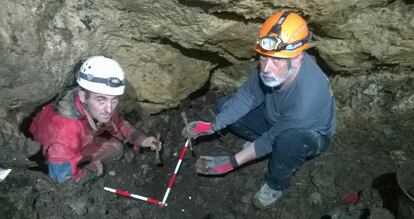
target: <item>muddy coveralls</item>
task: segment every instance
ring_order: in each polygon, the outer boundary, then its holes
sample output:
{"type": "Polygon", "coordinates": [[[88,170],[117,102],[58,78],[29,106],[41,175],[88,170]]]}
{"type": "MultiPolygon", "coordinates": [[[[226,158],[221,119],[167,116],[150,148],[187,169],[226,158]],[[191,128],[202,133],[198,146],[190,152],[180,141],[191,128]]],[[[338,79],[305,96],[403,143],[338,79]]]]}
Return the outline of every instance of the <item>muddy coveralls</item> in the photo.
{"type": "Polygon", "coordinates": [[[123,143],[129,142],[131,143],[140,142],[146,137],[142,134],[139,134],[128,122],[124,120],[115,112],[111,121],[99,127],[93,120],[80,101],[77,88],[68,92],[62,100],[57,104],[48,104],[37,114],[32,123],[30,129],[34,139],[42,145],[42,152],[48,162],[48,173],[51,178],[57,182],[62,183],[71,178],[75,182],[82,182],[90,178],[94,175],[89,169],[80,167],[79,164],[84,161],[119,159],[123,154],[123,143]]]}
{"type": "Polygon", "coordinates": [[[292,83],[280,90],[275,90],[264,85],[260,78],[258,72],[254,72],[232,97],[220,98],[215,107],[216,116],[213,126],[215,130],[219,130],[227,126],[229,131],[249,141],[254,142],[256,156],[257,158],[270,154],[270,159],[268,163],[268,171],[265,178],[267,184],[275,190],[284,190],[288,188],[293,174],[304,162],[317,156],[327,148],[335,132],[335,104],[328,79],[322,71],[309,55],[305,53],[300,70],[296,78],[292,83]]]}

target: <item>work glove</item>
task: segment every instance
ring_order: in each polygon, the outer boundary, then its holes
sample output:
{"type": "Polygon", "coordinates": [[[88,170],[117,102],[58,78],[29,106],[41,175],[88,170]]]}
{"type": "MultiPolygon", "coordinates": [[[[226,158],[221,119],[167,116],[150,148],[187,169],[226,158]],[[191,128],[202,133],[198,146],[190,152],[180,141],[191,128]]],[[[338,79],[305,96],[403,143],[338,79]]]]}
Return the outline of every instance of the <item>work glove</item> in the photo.
{"type": "Polygon", "coordinates": [[[236,168],[238,168],[238,164],[234,156],[215,156],[217,157],[209,156],[201,156],[196,162],[196,172],[200,174],[207,175],[221,175],[226,173],[236,168]]]}
{"type": "Polygon", "coordinates": [[[134,149],[137,150],[137,148],[142,147],[146,148],[145,147],[149,148],[153,151],[157,151],[161,150],[161,142],[157,140],[154,136],[150,136],[145,138],[139,143],[134,144],[134,149]],[[136,146],[137,145],[139,147],[136,147],[136,146]]]}
{"type": "Polygon", "coordinates": [[[192,138],[194,139],[200,136],[209,135],[214,133],[213,126],[211,123],[199,121],[193,121],[188,124],[188,126],[184,127],[182,131],[182,135],[185,137],[192,138]]]}

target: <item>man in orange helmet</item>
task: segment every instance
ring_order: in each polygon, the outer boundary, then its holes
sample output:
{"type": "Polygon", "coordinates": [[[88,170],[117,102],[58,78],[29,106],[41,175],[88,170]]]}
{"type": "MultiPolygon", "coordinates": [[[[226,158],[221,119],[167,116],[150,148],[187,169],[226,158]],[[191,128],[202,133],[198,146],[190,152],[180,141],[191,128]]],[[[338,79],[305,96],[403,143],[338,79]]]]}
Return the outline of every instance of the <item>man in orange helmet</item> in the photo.
{"type": "Polygon", "coordinates": [[[304,51],[310,47],[309,42],[311,35],[305,20],[298,14],[286,11],[276,13],[268,18],[261,28],[255,49],[259,57],[259,65],[257,69],[239,89],[234,96],[220,99],[215,107],[216,117],[211,123],[199,121],[191,122],[183,132],[186,136],[193,138],[203,135],[208,135],[227,127],[229,131],[247,140],[241,151],[234,155],[226,156],[203,156],[197,160],[196,169],[198,173],[208,175],[217,175],[224,174],[251,160],[269,155],[268,169],[265,178],[265,182],[253,198],[253,204],[259,208],[269,208],[279,199],[283,191],[289,187],[291,179],[295,171],[302,166],[304,162],[316,157],[327,148],[335,132],[335,103],[327,77],[310,56],[304,51]]]}

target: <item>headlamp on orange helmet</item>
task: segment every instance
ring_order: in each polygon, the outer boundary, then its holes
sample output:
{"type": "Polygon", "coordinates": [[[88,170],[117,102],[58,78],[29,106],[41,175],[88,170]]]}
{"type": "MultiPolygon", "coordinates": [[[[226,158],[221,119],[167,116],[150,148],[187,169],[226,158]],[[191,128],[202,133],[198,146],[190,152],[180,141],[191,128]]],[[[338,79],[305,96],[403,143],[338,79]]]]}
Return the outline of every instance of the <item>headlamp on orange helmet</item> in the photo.
{"type": "Polygon", "coordinates": [[[309,42],[311,37],[311,33],[308,29],[306,22],[296,13],[286,11],[284,12],[279,12],[273,15],[266,20],[261,29],[256,45],[256,52],[263,55],[281,58],[292,58],[300,54],[304,50],[310,47],[309,42]]]}

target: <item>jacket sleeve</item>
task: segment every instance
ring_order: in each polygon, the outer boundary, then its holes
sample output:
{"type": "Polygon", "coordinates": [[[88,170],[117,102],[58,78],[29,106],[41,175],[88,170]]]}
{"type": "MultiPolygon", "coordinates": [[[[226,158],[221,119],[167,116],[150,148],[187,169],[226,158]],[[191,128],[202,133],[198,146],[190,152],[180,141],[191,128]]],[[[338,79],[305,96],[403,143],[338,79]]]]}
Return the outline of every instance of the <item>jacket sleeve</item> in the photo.
{"type": "Polygon", "coordinates": [[[227,101],[223,106],[219,114],[217,114],[214,122],[213,123],[214,130],[219,130],[225,128],[226,126],[235,122],[245,115],[250,111],[261,104],[264,100],[264,96],[263,85],[258,76],[258,72],[254,72],[242,86],[237,90],[236,94],[227,101]]]}

